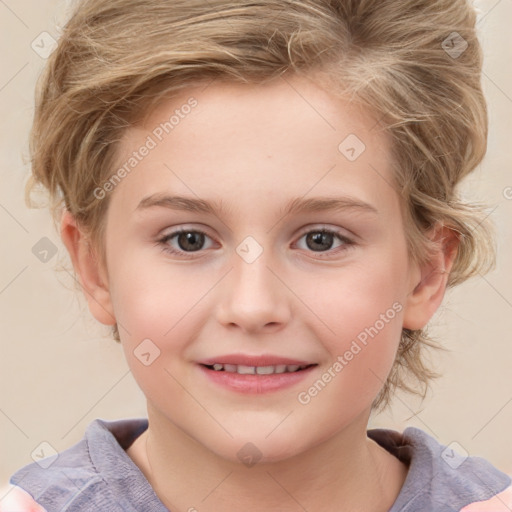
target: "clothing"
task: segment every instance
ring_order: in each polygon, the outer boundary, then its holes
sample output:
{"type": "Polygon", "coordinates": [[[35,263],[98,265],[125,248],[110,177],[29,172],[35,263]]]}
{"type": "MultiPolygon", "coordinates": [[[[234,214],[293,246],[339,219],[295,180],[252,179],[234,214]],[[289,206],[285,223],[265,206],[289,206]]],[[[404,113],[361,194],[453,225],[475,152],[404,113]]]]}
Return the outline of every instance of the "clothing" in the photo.
{"type": "MultiPolygon", "coordinates": [[[[113,421],[95,420],[88,426],[84,437],[79,443],[60,453],[50,466],[45,469],[35,462],[18,470],[11,478],[10,483],[25,489],[47,512],[81,512],[94,511],[123,512],[167,512],[166,507],[161,503],[147,480],[125,451],[148,426],[148,420],[142,418],[113,421]]],[[[465,457],[441,444],[421,429],[409,427],[402,433],[387,429],[369,429],[367,435],[409,466],[407,477],[401,491],[390,512],[505,512],[512,509],[512,479],[480,457],[465,457]]]]}

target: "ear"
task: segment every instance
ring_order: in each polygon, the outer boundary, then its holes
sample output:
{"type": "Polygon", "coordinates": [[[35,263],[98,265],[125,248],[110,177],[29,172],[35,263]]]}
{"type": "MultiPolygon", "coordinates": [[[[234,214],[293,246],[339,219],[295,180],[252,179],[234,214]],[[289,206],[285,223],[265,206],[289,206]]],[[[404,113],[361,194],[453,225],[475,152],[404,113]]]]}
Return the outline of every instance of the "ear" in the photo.
{"type": "Polygon", "coordinates": [[[435,227],[429,236],[433,241],[437,242],[438,248],[429,260],[423,265],[415,269],[412,288],[406,299],[403,327],[412,330],[423,329],[441,304],[446,290],[448,278],[456,256],[459,243],[458,234],[453,230],[441,225],[435,227]]]}
{"type": "Polygon", "coordinates": [[[61,220],[61,237],[70,255],[74,269],[77,275],[78,280],[87,299],[89,309],[93,316],[101,323],[107,325],[114,325],[116,322],[110,296],[106,269],[103,269],[100,261],[90,243],[89,239],[80,229],[75,219],[69,211],[65,210],[62,215],[61,220]]]}

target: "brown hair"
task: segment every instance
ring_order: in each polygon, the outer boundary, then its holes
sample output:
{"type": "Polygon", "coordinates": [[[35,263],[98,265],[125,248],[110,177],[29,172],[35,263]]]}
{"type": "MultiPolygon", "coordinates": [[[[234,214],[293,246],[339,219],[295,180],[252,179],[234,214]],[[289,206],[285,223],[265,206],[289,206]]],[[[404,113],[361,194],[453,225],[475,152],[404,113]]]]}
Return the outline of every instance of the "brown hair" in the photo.
{"type": "MultiPolygon", "coordinates": [[[[27,185],[27,199],[36,182],[48,189],[55,221],[59,218],[62,206],[70,211],[104,260],[103,228],[109,200],[97,198],[93,192],[112,176],[119,141],[124,131],[136,122],[162,99],[200,82],[218,80],[242,83],[265,83],[287,73],[319,78],[332,94],[348,95],[379,119],[379,126],[392,136],[396,189],[402,194],[409,254],[418,261],[427,259],[431,247],[428,231],[440,223],[457,232],[460,243],[448,283],[450,287],[494,266],[494,244],[481,206],[465,204],[458,196],[457,184],[479,164],[485,154],[487,134],[487,111],[481,88],[482,53],[475,30],[476,13],[466,0],[242,0],[87,0],[80,2],[68,22],[39,82],[31,141],[33,176],[27,185]]],[[[439,376],[423,363],[423,348],[438,346],[423,330],[404,330],[394,365],[372,407],[383,408],[389,403],[394,387],[417,393],[407,378],[413,377],[425,396],[430,379],[439,376]]],[[[116,325],[113,336],[120,341],[116,325]]]]}

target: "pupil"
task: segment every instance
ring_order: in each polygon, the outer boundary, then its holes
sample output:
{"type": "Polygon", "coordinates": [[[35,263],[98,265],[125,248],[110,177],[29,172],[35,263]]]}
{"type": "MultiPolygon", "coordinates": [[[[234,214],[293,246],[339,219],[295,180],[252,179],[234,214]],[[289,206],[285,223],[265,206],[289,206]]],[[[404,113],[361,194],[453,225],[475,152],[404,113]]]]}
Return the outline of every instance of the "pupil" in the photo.
{"type": "MultiPolygon", "coordinates": [[[[185,233],[180,233],[178,239],[179,245],[182,250],[188,250],[192,251],[199,250],[204,242],[204,234],[196,232],[187,232],[185,233]]],[[[326,232],[318,232],[307,235],[307,244],[310,249],[315,250],[327,250],[332,246],[333,238],[333,234],[326,232]]]]}
{"type": "Polygon", "coordinates": [[[307,235],[307,243],[309,248],[313,250],[317,249],[319,245],[321,249],[328,250],[332,244],[333,234],[325,232],[315,232],[317,233],[307,235]],[[312,242],[313,246],[311,246],[309,242],[312,242]],[[321,245],[324,244],[324,247],[321,245]]]}
{"type": "Polygon", "coordinates": [[[200,233],[192,232],[185,233],[180,233],[178,240],[180,248],[184,250],[188,250],[192,251],[200,249],[202,244],[204,241],[204,235],[200,233]]]}

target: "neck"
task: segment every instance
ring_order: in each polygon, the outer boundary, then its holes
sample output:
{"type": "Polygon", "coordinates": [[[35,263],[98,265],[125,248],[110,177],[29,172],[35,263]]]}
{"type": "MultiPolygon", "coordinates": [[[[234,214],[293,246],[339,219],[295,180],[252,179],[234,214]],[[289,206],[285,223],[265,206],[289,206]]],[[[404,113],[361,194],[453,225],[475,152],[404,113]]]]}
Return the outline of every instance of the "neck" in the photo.
{"type": "Polygon", "coordinates": [[[155,411],[148,408],[149,428],[128,451],[147,479],[164,505],[171,511],[229,512],[242,509],[251,512],[278,510],[285,512],[307,510],[311,512],[349,511],[384,512],[390,509],[404,482],[407,470],[404,464],[366,436],[368,414],[364,415],[341,432],[318,445],[288,459],[274,462],[260,462],[250,467],[221,457],[201,445],[155,411]]]}

